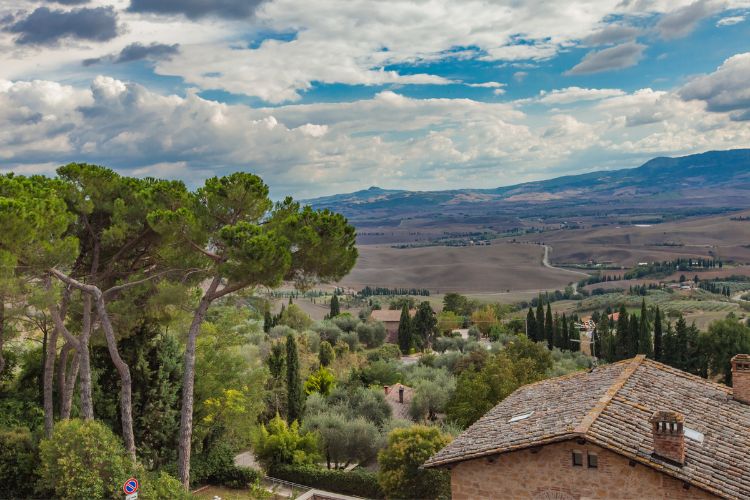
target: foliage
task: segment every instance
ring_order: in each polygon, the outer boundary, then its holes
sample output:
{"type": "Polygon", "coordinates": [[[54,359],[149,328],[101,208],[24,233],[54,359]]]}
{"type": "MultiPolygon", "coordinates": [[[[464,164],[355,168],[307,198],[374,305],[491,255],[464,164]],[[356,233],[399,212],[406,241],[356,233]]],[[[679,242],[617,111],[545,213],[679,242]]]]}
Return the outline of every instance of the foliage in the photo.
{"type": "Polygon", "coordinates": [[[335,378],[332,372],[326,368],[321,366],[317,371],[312,373],[307,379],[304,384],[304,392],[308,395],[316,392],[326,396],[331,392],[335,384],[335,378]]]}
{"type": "Polygon", "coordinates": [[[463,324],[464,318],[452,311],[442,310],[437,316],[437,329],[444,334],[448,334],[454,330],[460,328],[463,324]]]}
{"type": "Polygon", "coordinates": [[[139,482],[141,487],[139,491],[139,497],[143,497],[146,500],[188,500],[193,497],[186,492],[179,481],[173,476],[163,471],[159,472],[147,473],[144,478],[139,477],[139,482]]]}
{"type": "Polygon", "coordinates": [[[366,386],[375,385],[380,386],[387,385],[391,385],[401,380],[401,364],[394,360],[379,360],[368,364],[352,373],[353,377],[359,379],[362,384],[366,386]]]}
{"type": "Polygon", "coordinates": [[[486,305],[486,306],[473,312],[471,315],[471,320],[474,326],[475,326],[480,330],[483,335],[488,335],[493,326],[499,325],[499,321],[496,315],[495,309],[490,305],[486,305]]]}
{"type": "Polygon", "coordinates": [[[302,310],[297,304],[290,304],[283,311],[279,320],[279,324],[282,325],[287,326],[297,331],[302,331],[312,326],[313,322],[309,315],[302,310]]]}
{"type": "Polygon", "coordinates": [[[357,318],[348,313],[344,313],[339,315],[332,319],[333,323],[340,329],[344,332],[353,332],[357,326],[359,322],[357,318]]]}
{"type": "Polygon", "coordinates": [[[52,438],[41,442],[40,447],[41,466],[40,470],[41,482],[46,486],[54,490],[56,496],[62,498],[112,498],[119,499],[121,495],[120,487],[133,471],[133,467],[121,443],[110,430],[100,422],[73,419],[57,423],[52,438]]]}
{"type": "Polygon", "coordinates": [[[319,359],[321,366],[325,367],[330,365],[335,359],[335,352],[332,345],[327,341],[321,341],[319,349],[319,359]]]}
{"type": "Polygon", "coordinates": [[[351,418],[332,407],[325,411],[309,417],[305,421],[304,429],[309,432],[315,432],[319,437],[323,452],[328,468],[347,467],[352,461],[362,463],[375,456],[379,448],[380,434],[376,425],[362,416],[351,418]]]}
{"type": "Polygon", "coordinates": [[[294,420],[290,426],[277,415],[266,425],[262,424],[253,435],[253,449],[256,456],[266,469],[270,470],[279,465],[286,464],[311,464],[317,461],[319,445],[317,436],[313,433],[301,432],[298,423],[294,420]]]}
{"type": "Polygon", "coordinates": [[[367,357],[368,361],[373,362],[379,360],[398,360],[401,356],[401,352],[398,346],[394,344],[389,343],[385,343],[376,349],[368,352],[367,357]]]}
{"type": "Polygon", "coordinates": [[[418,307],[415,315],[411,323],[412,328],[413,340],[418,348],[423,350],[426,347],[431,344],[433,338],[437,330],[437,319],[435,313],[430,305],[429,301],[422,301],[418,307]]]}
{"type": "Polygon", "coordinates": [[[236,466],[233,458],[235,454],[232,447],[226,442],[219,442],[207,450],[194,456],[191,462],[191,483],[195,485],[204,484],[220,485],[232,488],[246,488],[260,478],[260,473],[251,469],[236,466]]]}
{"type": "Polygon", "coordinates": [[[380,485],[388,498],[450,498],[450,475],[446,471],[430,469],[421,469],[421,465],[434,454],[448,444],[451,440],[450,436],[442,434],[438,428],[417,425],[406,429],[396,429],[389,434],[387,447],[378,454],[378,461],[380,468],[378,475],[380,485]]]}
{"type": "Polygon", "coordinates": [[[336,387],[327,400],[327,403],[338,412],[351,418],[362,417],[381,427],[390,419],[392,410],[386,401],[382,390],[378,388],[367,388],[359,386],[353,387],[336,387]]]}
{"type": "Polygon", "coordinates": [[[333,318],[339,315],[340,313],[340,308],[338,296],[337,294],[334,294],[331,300],[330,304],[330,308],[329,317],[333,318]]]}
{"type": "Polygon", "coordinates": [[[357,325],[356,330],[359,341],[369,348],[375,348],[382,345],[386,337],[387,332],[383,323],[376,321],[369,322],[364,322],[357,325]]]}
{"type": "Polygon", "coordinates": [[[733,356],[739,353],[750,353],[750,327],[742,324],[734,315],[730,315],[726,319],[713,322],[701,339],[710,373],[722,376],[726,384],[731,386],[732,380],[731,365],[730,361],[733,356]]]}
{"type": "Polygon", "coordinates": [[[291,423],[295,421],[301,420],[304,410],[304,396],[301,378],[298,353],[297,345],[294,336],[288,334],[286,342],[286,350],[287,370],[286,374],[287,390],[287,422],[291,423]]]}
{"type": "Polygon", "coordinates": [[[17,427],[10,429],[0,429],[0,498],[31,497],[34,493],[34,488],[38,480],[39,460],[38,445],[29,430],[23,427],[17,427]]]}
{"type": "Polygon", "coordinates": [[[411,417],[416,420],[425,419],[432,421],[436,420],[439,413],[444,413],[451,397],[456,386],[456,379],[443,369],[431,369],[426,377],[420,378],[411,383],[414,390],[414,395],[409,408],[411,417]]]}
{"type": "Polygon", "coordinates": [[[276,478],[312,487],[347,495],[353,495],[365,498],[384,498],[384,493],[378,482],[377,474],[363,469],[356,469],[349,471],[322,468],[312,465],[282,465],[274,468],[270,473],[276,478]]]}
{"type": "Polygon", "coordinates": [[[409,313],[409,309],[408,305],[404,304],[401,311],[397,335],[399,348],[403,354],[408,354],[413,345],[413,329],[412,320],[409,313]]]}

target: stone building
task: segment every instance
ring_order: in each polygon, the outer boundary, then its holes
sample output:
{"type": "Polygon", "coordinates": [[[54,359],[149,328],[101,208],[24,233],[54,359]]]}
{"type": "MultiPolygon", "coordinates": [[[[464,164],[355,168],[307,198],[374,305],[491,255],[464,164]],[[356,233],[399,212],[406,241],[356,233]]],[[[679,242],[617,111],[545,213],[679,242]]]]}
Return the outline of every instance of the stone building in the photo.
{"type": "MultiPolygon", "coordinates": [[[[398,329],[400,321],[401,311],[400,309],[398,310],[372,310],[370,317],[373,320],[382,322],[386,329],[387,335],[385,341],[391,343],[398,343],[398,329]]],[[[408,312],[413,319],[416,313],[416,309],[412,309],[408,312]]]]}
{"type": "Polygon", "coordinates": [[[567,499],[603,498],[750,498],[750,356],[739,355],[732,358],[734,389],[680,371],[642,356],[582,372],[543,381],[520,388],[425,463],[426,468],[444,468],[451,471],[452,500],[498,498],[567,499]]]}

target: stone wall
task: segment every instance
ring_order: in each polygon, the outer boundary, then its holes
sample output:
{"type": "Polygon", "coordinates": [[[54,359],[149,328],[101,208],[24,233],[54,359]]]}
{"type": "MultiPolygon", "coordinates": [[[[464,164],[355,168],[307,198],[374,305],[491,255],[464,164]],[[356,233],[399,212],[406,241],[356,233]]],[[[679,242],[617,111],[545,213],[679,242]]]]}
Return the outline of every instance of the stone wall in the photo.
{"type": "Polygon", "coordinates": [[[562,500],[597,498],[623,498],[633,499],[660,498],[699,499],[716,497],[696,487],[685,488],[682,482],[639,463],[631,467],[629,459],[589,443],[580,445],[574,439],[537,448],[535,453],[529,449],[498,455],[491,464],[486,457],[455,464],[451,471],[452,500],[503,498],[562,500]],[[572,451],[582,452],[583,466],[573,466],[572,451]],[[587,454],[597,455],[598,468],[588,468],[587,454]]]}

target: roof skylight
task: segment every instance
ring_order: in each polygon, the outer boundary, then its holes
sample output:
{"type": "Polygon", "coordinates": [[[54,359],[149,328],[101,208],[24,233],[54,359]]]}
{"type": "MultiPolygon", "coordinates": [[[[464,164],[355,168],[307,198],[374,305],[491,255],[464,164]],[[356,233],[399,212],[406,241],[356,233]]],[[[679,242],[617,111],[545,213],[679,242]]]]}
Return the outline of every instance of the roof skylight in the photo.
{"type": "Polygon", "coordinates": [[[531,411],[531,412],[514,416],[508,420],[508,423],[511,423],[526,419],[530,417],[534,412],[535,411],[531,411]]]}
{"type": "Polygon", "coordinates": [[[697,442],[702,443],[704,439],[704,435],[701,433],[695,430],[685,427],[684,428],[684,433],[686,437],[692,440],[697,442]]]}

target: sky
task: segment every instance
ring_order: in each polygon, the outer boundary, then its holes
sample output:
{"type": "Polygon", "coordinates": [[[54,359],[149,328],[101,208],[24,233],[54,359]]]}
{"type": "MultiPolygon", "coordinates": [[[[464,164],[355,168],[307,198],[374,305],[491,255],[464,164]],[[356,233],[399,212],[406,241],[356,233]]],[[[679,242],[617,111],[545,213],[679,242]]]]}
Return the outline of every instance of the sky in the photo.
{"type": "Polygon", "coordinates": [[[126,175],[180,178],[193,188],[209,177],[241,170],[260,174],[276,199],[289,194],[301,199],[370,187],[423,190],[494,187],[597,170],[634,167],[655,156],[676,156],[713,150],[750,147],[750,0],[369,0],[0,0],[0,171],[22,174],[52,174],[59,165],[75,161],[106,165],[126,175]]]}

